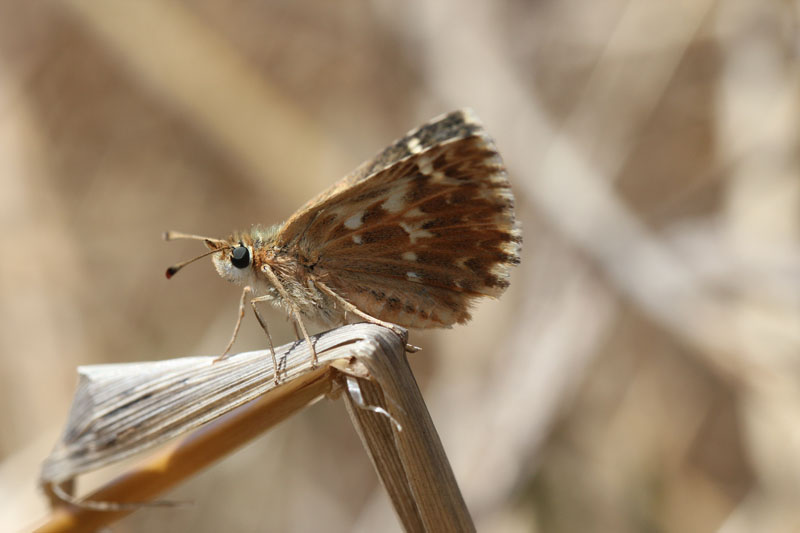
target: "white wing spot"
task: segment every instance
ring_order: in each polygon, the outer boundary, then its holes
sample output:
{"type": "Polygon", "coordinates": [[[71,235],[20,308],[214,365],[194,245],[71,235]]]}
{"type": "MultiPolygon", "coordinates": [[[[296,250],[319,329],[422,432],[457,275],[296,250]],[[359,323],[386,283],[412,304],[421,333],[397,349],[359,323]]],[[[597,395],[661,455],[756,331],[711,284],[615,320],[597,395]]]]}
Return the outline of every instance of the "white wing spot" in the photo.
{"type": "MultiPolygon", "coordinates": [[[[410,240],[411,244],[416,244],[417,239],[433,237],[434,234],[426,230],[404,222],[400,222],[399,224],[408,235],[410,240]]],[[[416,224],[421,224],[425,221],[420,221],[416,224]]]]}
{"type": "Polygon", "coordinates": [[[420,156],[417,162],[417,165],[422,173],[422,174],[430,176],[434,174],[432,162],[430,158],[426,156],[420,156]]]}
{"type": "Polygon", "coordinates": [[[417,260],[417,256],[415,252],[406,251],[408,252],[404,252],[401,256],[403,260],[410,261],[415,261],[417,260]]]}
{"type": "Polygon", "coordinates": [[[402,210],[406,204],[405,199],[406,191],[406,187],[404,186],[398,188],[392,192],[388,198],[381,204],[381,208],[390,213],[396,213],[402,210]]]}
{"type": "Polygon", "coordinates": [[[363,224],[363,220],[364,212],[360,211],[353,215],[344,222],[344,226],[349,229],[356,229],[363,224]]]}
{"type": "Polygon", "coordinates": [[[463,121],[469,124],[476,124],[480,125],[480,122],[471,109],[464,109],[461,113],[463,121]]]}
{"type": "Polygon", "coordinates": [[[420,153],[422,150],[419,139],[415,137],[411,137],[407,142],[407,147],[410,153],[415,154],[420,153]]]}
{"type": "Polygon", "coordinates": [[[352,237],[352,241],[357,244],[362,244],[362,236],[360,235],[353,235],[352,237]]]}
{"type": "Polygon", "coordinates": [[[414,217],[425,216],[425,213],[421,211],[418,207],[416,207],[412,209],[403,214],[403,217],[413,218],[414,217]]]}
{"type": "Polygon", "coordinates": [[[406,274],[406,276],[410,281],[419,282],[421,281],[421,278],[417,273],[408,271],[406,274]]]}

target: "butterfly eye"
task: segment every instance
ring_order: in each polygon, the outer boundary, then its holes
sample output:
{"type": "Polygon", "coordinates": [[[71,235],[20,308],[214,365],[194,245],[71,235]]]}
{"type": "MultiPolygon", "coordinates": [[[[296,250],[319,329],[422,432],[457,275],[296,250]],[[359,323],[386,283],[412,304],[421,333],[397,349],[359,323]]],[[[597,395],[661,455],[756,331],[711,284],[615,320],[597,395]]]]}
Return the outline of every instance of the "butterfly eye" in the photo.
{"type": "Polygon", "coordinates": [[[231,257],[231,263],[236,267],[240,269],[246,268],[250,263],[250,259],[249,252],[248,248],[242,245],[240,245],[233,249],[231,257]]]}

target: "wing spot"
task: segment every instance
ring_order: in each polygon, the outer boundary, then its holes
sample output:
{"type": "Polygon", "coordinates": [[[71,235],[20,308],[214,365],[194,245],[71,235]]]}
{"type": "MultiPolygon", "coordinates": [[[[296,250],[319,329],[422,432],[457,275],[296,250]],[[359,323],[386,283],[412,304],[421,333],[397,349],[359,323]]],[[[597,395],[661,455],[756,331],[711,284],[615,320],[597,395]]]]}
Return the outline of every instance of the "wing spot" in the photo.
{"type": "Polygon", "coordinates": [[[360,211],[353,215],[344,222],[344,226],[349,229],[356,229],[360,227],[363,223],[364,212],[360,211]]]}
{"type": "Polygon", "coordinates": [[[353,235],[352,237],[352,241],[356,244],[362,244],[362,239],[361,235],[353,235]]]}
{"type": "Polygon", "coordinates": [[[389,213],[396,213],[402,210],[406,204],[405,196],[406,196],[406,187],[399,187],[390,194],[389,196],[380,206],[389,213]]]}
{"type": "Polygon", "coordinates": [[[433,163],[429,157],[425,156],[420,156],[417,162],[417,165],[421,173],[427,176],[431,176],[434,173],[433,168],[433,163]]]}
{"type": "Polygon", "coordinates": [[[401,255],[401,256],[403,260],[410,261],[416,261],[417,259],[417,254],[413,252],[409,251],[405,252],[401,255]]]}
{"type": "Polygon", "coordinates": [[[421,282],[421,278],[420,275],[414,272],[410,271],[406,273],[407,280],[408,279],[413,282],[421,282]]]}
{"type": "Polygon", "coordinates": [[[427,238],[432,237],[435,235],[427,230],[416,227],[410,224],[403,222],[398,223],[402,229],[408,234],[411,244],[415,244],[418,239],[423,238],[427,238]]]}
{"type": "Polygon", "coordinates": [[[422,151],[422,147],[418,138],[412,136],[407,142],[407,147],[410,153],[414,154],[418,154],[422,151]]]}

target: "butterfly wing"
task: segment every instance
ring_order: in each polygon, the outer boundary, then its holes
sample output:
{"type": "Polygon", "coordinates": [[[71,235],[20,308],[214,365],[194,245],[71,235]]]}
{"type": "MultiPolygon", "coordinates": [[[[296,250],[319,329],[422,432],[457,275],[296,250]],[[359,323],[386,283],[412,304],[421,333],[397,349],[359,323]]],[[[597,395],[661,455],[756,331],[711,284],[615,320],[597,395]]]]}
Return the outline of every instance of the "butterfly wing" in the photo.
{"type": "Polygon", "coordinates": [[[306,228],[320,207],[328,200],[337,196],[359,182],[372,178],[380,171],[386,169],[399,162],[443,142],[481,133],[483,128],[470,110],[465,109],[456,111],[435,118],[422,126],[409,132],[403,137],[397,140],[371,159],[366,161],[349,174],[326,190],[310,200],[284,223],[284,228],[288,234],[296,236],[306,228]]]}
{"type": "Polygon", "coordinates": [[[303,256],[314,266],[314,276],[367,314],[407,327],[445,327],[468,320],[470,303],[479,296],[499,296],[508,285],[510,267],[519,262],[521,232],[515,218],[513,200],[504,165],[491,140],[470,112],[461,110],[443,116],[406,135],[300,210],[278,231],[278,246],[303,256]]]}

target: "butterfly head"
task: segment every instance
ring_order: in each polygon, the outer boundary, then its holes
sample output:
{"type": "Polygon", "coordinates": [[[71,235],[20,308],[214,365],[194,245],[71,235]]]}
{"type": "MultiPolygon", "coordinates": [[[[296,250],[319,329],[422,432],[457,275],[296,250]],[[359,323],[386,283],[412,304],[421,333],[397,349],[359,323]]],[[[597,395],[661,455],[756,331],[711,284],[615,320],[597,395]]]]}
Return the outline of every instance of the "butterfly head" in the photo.
{"type": "Polygon", "coordinates": [[[254,254],[252,245],[247,239],[241,238],[232,238],[223,244],[219,244],[211,242],[205,242],[210,249],[220,251],[212,256],[213,263],[217,271],[222,278],[228,281],[242,285],[251,283],[253,274],[253,260],[254,254]]]}
{"type": "Polygon", "coordinates": [[[176,232],[168,232],[164,234],[165,240],[185,239],[202,240],[207,247],[209,251],[193,258],[169,267],[166,272],[166,277],[170,278],[185,266],[203,257],[212,255],[212,260],[217,271],[222,278],[234,283],[241,284],[250,283],[253,275],[253,255],[252,239],[245,235],[235,235],[225,240],[180,233],[176,232]]]}

